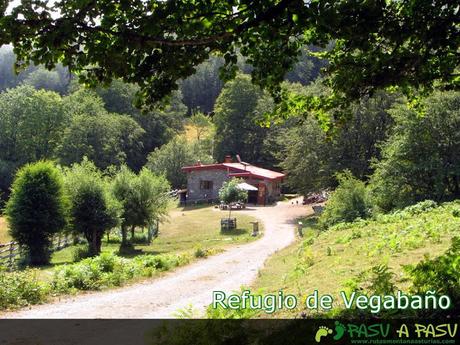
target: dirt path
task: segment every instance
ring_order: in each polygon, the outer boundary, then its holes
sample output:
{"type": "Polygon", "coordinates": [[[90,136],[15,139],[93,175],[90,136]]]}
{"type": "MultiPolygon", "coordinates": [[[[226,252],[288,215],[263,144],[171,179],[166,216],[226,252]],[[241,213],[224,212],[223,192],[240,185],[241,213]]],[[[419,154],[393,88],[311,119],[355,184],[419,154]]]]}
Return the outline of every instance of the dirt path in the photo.
{"type": "Polygon", "coordinates": [[[212,292],[216,290],[228,292],[238,290],[241,286],[250,284],[255,278],[259,269],[263,266],[265,260],[277,250],[285,247],[295,240],[294,219],[312,212],[311,208],[285,202],[280,202],[277,206],[252,208],[251,210],[241,211],[254,216],[264,222],[265,234],[260,240],[247,244],[235,246],[223,253],[197,262],[169,273],[163,277],[116,290],[102,292],[66,299],[62,301],[35,307],[30,309],[4,315],[8,318],[171,318],[180,309],[192,305],[194,309],[202,311],[212,300],[212,292]]]}

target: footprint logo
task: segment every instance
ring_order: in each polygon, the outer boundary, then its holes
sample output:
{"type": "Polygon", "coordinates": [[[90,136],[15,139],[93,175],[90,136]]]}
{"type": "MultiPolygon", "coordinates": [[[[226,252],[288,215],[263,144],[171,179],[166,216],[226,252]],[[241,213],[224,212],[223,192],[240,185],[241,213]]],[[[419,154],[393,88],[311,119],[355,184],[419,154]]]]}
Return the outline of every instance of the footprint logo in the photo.
{"type": "Polygon", "coordinates": [[[316,342],[320,342],[322,337],[326,336],[333,333],[332,329],[329,328],[325,326],[320,326],[316,333],[315,338],[316,342]]]}
{"type": "Polygon", "coordinates": [[[335,340],[340,340],[343,336],[345,332],[346,329],[344,325],[338,321],[335,321],[335,331],[336,333],[333,338],[335,340]]]}

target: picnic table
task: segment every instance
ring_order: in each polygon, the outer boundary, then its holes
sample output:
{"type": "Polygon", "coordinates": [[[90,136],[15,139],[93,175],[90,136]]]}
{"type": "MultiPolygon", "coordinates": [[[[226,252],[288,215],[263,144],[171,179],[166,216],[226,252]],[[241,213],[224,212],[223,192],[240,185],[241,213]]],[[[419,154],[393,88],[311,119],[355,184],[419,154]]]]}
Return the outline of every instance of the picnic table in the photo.
{"type": "Polygon", "coordinates": [[[245,203],[235,203],[227,204],[221,203],[219,206],[220,209],[222,210],[235,209],[245,209],[246,206],[245,203]]]}

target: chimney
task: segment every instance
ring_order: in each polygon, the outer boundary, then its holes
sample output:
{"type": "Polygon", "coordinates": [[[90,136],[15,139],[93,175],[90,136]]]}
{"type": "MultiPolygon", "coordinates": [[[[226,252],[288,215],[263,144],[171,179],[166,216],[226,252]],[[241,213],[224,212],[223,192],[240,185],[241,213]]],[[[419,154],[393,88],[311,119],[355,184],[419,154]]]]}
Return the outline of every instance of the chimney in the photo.
{"type": "Polygon", "coordinates": [[[224,161],[224,163],[232,163],[233,161],[231,155],[226,155],[224,161]]]}

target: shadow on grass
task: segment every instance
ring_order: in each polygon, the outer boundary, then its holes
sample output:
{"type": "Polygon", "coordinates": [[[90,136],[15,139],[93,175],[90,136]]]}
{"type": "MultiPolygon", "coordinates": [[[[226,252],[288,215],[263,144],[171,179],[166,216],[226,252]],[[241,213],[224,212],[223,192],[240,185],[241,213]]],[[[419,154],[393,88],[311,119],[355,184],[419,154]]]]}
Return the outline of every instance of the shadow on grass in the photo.
{"type": "Polygon", "coordinates": [[[304,228],[306,227],[311,228],[315,230],[319,230],[319,226],[318,221],[319,221],[319,217],[315,215],[310,215],[312,216],[303,217],[296,220],[296,222],[302,222],[304,228]]]}
{"type": "Polygon", "coordinates": [[[202,204],[191,204],[183,206],[184,205],[179,205],[181,206],[180,211],[184,211],[182,212],[197,210],[212,207],[217,205],[212,203],[208,204],[209,203],[204,203],[202,204]]]}
{"type": "MultiPolygon", "coordinates": [[[[126,258],[133,258],[137,256],[148,255],[157,255],[173,253],[182,248],[192,248],[199,243],[194,239],[184,238],[180,240],[176,239],[174,241],[162,243],[164,248],[160,249],[155,244],[155,237],[151,243],[135,241],[132,247],[124,249],[120,252],[120,240],[113,238],[108,241],[105,237],[102,242],[102,253],[107,253],[111,252],[119,256],[126,258]]],[[[50,264],[37,267],[40,270],[47,271],[51,271],[55,268],[65,265],[76,263],[84,259],[84,256],[80,260],[75,259],[77,250],[86,248],[87,243],[82,243],[78,245],[73,245],[53,253],[50,264]]],[[[223,241],[230,238],[236,238],[240,236],[250,236],[251,230],[243,228],[236,229],[222,232],[216,228],[214,235],[210,234],[209,238],[200,240],[204,243],[210,241],[223,241]]]]}
{"type": "Polygon", "coordinates": [[[294,221],[295,224],[298,224],[298,222],[302,222],[302,227],[303,237],[314,236],[319,236],[322,230],[321,229],[318,222],[320,218],[316,215],[309,215],[311,216],[302,217],[295,220],[294,221]]]}
{"type": "Polygon", "coordinates": [[[220,232],[221,235],[232,236],[248,235],[249,233],[250,232],[246,229],[233,229],[231,230],[225,230],[220,232]]]}

